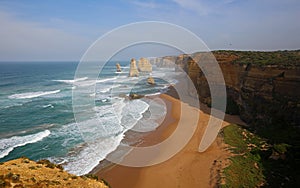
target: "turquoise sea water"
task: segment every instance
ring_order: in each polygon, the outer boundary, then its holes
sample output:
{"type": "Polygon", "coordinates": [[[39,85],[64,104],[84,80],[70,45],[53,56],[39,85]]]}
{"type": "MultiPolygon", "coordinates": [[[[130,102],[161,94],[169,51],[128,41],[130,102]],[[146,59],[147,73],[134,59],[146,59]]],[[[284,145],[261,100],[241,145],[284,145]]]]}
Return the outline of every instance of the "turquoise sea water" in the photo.
{"type": "MultiPolygon", "coordinates": [[[[149,108],[149,101],[146,99],[141,99],[130,101],[121,96],[127,95],[131,92],[147,95],[154,95],[166,91],[169,84],[173,84],[177,81],[171,76],[174,74],[174,69],[158,69],[154,66],[152,75],[157,83],[156,87],[146,83],[149,74],[142,74],[137,78],[128,78],[129,62],[119,62],[123,69],[123,73],[116,73],[115,62],[110,62],[106,64],[98,78],[95,92],[90,96],[95,98],[95,102],[96,106],[93,108],[97,115],[97,117],[91,117],[78,123],[75,122],[72,105],[72,90],[76,87],[93,83],[87,76],[74,80],[74,75],[78,62],[0,62],[0,161],[5,161],[23,156],[36,160],[45,158],[57,163],[63,164],[66,170],[79,175],[87,173],[95,167],[100,160],[104,159],[106,155],[113,151],[121,142],[126,131],[136,125],[138,121],[142,119],[144,114],[149,108]],[[78,129],[78,124],[88,133],[100,132],[103,140],[92,145],[85,144],[85,138],[82,137],[82,129],[78,129]],[[87,155],[91,152],[91,147],[95,148],[100,148],[101,153],[97,153],[97,156],[87,155]],[[98,126],[94,126],[95,118],[96,118],[102,123],[98,126]]],[[[155,123],[148,119],[148,122],[138,129],[152,130],[156,127],[155,123]]],[[[154,108],[157,114],[162,114],[166,111],[164,105],[156,104],[154,108]]]]}

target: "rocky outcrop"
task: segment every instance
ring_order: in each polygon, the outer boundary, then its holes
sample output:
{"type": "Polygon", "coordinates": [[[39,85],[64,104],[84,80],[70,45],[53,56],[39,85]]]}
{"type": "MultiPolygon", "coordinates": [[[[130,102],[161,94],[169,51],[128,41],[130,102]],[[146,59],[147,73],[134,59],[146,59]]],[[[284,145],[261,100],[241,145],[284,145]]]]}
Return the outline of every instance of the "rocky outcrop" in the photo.
{"type": "Polygon", "coordinates": [[[132,59],[131,60],[129,73],[129,77],[135,77],[139,76],[139,72],[136,65],[136,61],[134,58],[132,59]]]}
{"type": "Polygon", "coordinates": [[[136,99],[140,99],[144,97],[144,95],[134,93],[130,93],[129,95],[129,99],[132,100],[136,99]]]}
{"type": "Polygon", "coordinates": [[[173,68],[175,67],[175,63],[177,58],[176,56],[166,56],[164,57],[152,59],[150,59],[150,62],[151,64],[161,68],[163,67],[168,68],[173,68]]]}
{"type": "Polygon", "coordinates": [[[139,62],[138,63],[138,70],[141,72],[152,72],[152,66],[149,61],[148,59],[144,58],[140,58],[139,62]]]}
{"type": "Polygon", "coordinates": [[[298,88],[300,85],[300,68],[295,68],[291,69],[267,66],[265,67],[258,67],[260,66],[250,64],[245,66],[234,67],[237,71],[233,75],[227,73],[231,72],[232,67],[223,64],[221,66],[227,86],[229,95],[239,106],[241,118],[248,121],[259,120],[265,124],[280,123],[284,124],[291,123],[299,126],[300,118],[300,91],[298,88]]]}
{"type": "MultiPolygon", "coordinates": [[[[286,52],[271,52],[267,53],[249,52],[245,55],[245,52],[233,52],[230,53],[226,52],[215,52],[213,53],[222,71],[226,86],[227,92],[227,112],[233,114],[239,114],[242,119],[248,123],[258,123],[262,125],[279,124],[287,124],[299,126],[300,120],[300,58],[300,52],[296,52],[291,55],[286,52]],[[284,62],[275,64],[266,60],[270,57],[277,57],[277,59],[281,57],[289,57],[287,61],[292,61],[288,63],[284,62]],[[241,56],[247,61],[241,61],[241,56]],[[295,62],[290,60],[295,58],[295,62]],[[256,62],[265,62],[264,64],[256,62]],[[251,57],[253,56],[253,64],[251,57]]],[[[203,53],[197,53],[189,55],[181,55],[176,58],[176,65],[187,73],[193,82],[197,90],[200,101],[210,105],[211,101],[209,87],[206,78],[196,62],[197,61],[203,62],[207,61],[207,54],[203,53]]]]}
{"type": "Polygon", "coordinates": [[[155,85],[155,81],[153,77],[151,75],[149,78],[148,76],[147,83],[151,85],[155,85]]]}
{"type": "Polygon", "coordinates": [[[122,72],[121,67],[119,63],[117,63],[116,66],[116,72],[122,72]]]}
{"type": "Polygon", "coordinates": [[[32,161],[26,158],[21,158],[19,159],[12,160],[4,163],[0,163],[0,187],[32,187],[36,188],[53,187],[86,187],[109,188],[103,181],[97,181],[98,177],[94,175],[75,176],[64,171],[61,165],[56,165],[51,163],[47,160],[42,160],[38,162],[32,161]]]}

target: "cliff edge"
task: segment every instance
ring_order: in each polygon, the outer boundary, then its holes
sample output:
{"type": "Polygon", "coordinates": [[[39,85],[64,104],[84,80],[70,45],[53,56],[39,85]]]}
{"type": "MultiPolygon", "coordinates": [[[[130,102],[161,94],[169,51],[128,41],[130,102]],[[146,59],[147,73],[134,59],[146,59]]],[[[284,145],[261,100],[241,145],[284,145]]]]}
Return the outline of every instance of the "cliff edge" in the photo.
{"type": "Polygon", "coordinates": [[[64,171],[60,165],[53,164],[46,160],[42,160],[38,162],[32,161],[26,158],[20,158],[14,160],[8,161],[4,163],[0,163],[0,188],[13,187],[26,187],[31,188],[56,187],[79,188],[77,187],[100,188],[109,188],[106,184],[97,180],[91,175],[81,176],[79,177],[68,173],[64,171]]]}
{"type": "MultiPolygon", "coordinates": [[[[227,92],[227,113],[232,114],[239,114],[241,118],[248,123],[254,123],[263,125],[278,124],[288,124],[299,127],[300,116],[300,49],[293,51],[258,52],[240,51],[215,51],[212,53],[219,64],[222,71],[226,86],[227,92]]],[[[204,62],[208,54],[201,52],[192,54],[184,54],[177,57],[172,57],[168,56],[164,58],[160,58],[155,62],[168,62],[171,58],[176,65],[176,69],[182,69],[188,74],[197,90],[200,101],[210,106],[211,101],[209,87],[206,78],[196,62],[204,62]]]]}

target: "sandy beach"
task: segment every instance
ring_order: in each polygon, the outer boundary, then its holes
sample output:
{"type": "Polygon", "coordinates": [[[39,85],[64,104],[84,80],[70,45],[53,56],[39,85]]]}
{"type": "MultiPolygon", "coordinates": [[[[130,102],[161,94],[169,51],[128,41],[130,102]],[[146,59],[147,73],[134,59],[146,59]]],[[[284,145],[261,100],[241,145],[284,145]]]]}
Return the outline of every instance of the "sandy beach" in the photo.
{"type": "MultiPolygon", "coordinates": [[[[143,138],[144,142],[138,146],[147,146],[157,144],[170,136],[176,128],[180,118],[181,110],[195,112],[199,113],[199,121],[195,132],[188,144],[177,154],[165,162],[155,165],[147,167],[129,167],[118,165],[112,165],[106,168],[97,170],[96,174],[110,183],[113,188],[125,188],[134,187],[139,188],[168,187],[187,187],[191,188],[196,187],[214,187],[219,180],[220,182],[219,171],[227,165],[228,161],[227,159],[230,155],[221,139],[222,138],[217,138],[211,146],[203,153],[198,152],[199,144],[209,119],[209,114],[203,112],[193,107],[186,105],[185,109],[182,109],[181,101],[163,93],[160,97],[167,104],[167,115],[160,127],[148,134],[143,138]]],[[[239,121],[239,118],[229,116],[230,121],[239,121]]],[[[185,117],[185,124],[192,123],[194,122],[189,122],[189,117],[185,117]]],[[[226,126],[230,122],[224,121],[222,126],[226,126]]]]}

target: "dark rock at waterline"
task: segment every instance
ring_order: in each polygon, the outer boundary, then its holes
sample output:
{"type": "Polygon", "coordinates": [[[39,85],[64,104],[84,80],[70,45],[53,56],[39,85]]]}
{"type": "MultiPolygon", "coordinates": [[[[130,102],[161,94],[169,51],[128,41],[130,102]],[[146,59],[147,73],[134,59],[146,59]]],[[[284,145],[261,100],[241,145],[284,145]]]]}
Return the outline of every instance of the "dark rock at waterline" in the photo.
{"type": "Polygon", "coordinates": [[[144,95],[137,94],[131,93],[129,96],[129,98],[130,100],[139,99],[144,97],[144,95]]]}
{"type": "Polygon", "coordinates": [[[153,77],[150,76],[149,78],[148,76],[147,83],[151,85],[155,85],[155,81],[153,77]]]}

